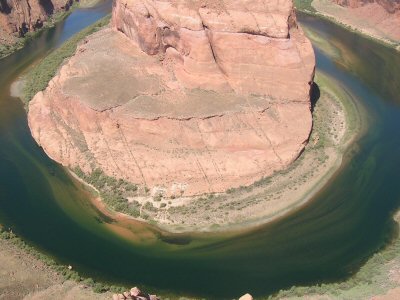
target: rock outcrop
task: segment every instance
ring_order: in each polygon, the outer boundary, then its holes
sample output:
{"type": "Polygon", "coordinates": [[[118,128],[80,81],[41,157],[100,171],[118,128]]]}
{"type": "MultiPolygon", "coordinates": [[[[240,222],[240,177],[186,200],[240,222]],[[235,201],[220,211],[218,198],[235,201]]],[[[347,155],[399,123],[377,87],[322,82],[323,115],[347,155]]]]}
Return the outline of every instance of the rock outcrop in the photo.
{"type": "Polygon", "coordinates": [[[246,294],[240,297],[239,300],[253,300],[253,298],[250,294],[246,293],[246,294]]]}
{"type": "Polygon", "coordinates": [[[312,125],[310,106],[310,86],[313,80],[315,60],[311,44],[297,25],[292,1],[242,0],[221,1],[201,0],[183,1],[115,0],[113,7],[112,28],[105,29],[89,37],[79,47],[75,55],[64,65],[45,91],[37,94],[29,105],[29,125],[35,139],[52,158],[66,166],[78,167],[87,172],[99,167],[107,174],[152,188],[163,189],[167,195],[191,195],[212,192],[222,192],[229,188],[250,184],[264,176],[285,168],[297,158],[307,142],[312,125]]]}
{"type": "Polygon", "coordinates": [[[8,43],[13,40],[13,37],[23,37],[27,32],[35,30],[42,27],[44,22],[54,13],[60,11],[69,9],[73,2],[73,0],[0,0],[0,43],[8,43]]]}
{"type": "MultiPolygon", "coordinates": [[[[130,299],[135,300],[160,300],[160,298],[155,295],[152,295],[144,293],[139,289],[137,287],[133,287],[129,292],[125,292],[120,294],[114,294],[112,298],[114,300],[126,300],[130,299]]],[[[253,300],[253,297],[249,294],[247,293],[239,298],[239,300],[253,300]]]]}
{"type": "Polygon", "coordinates": [[[146,294],[136,287],[133,287],[129,292],[125,292],[121,294],[114,294],[112,298],[114,300],[129,300],[127,299],[136,300],[160,300],[160,298],[155,295],[146,294]]]}
{"type": "Polygon", "coordinates": [[[202,88],[220,91],[233,91],[239,94],[250,94],[267,95],[280,99],[308,101],[309,85],[303,83],[305,78],[307,83],[312,80],[312,70],[314,59],[307,43],[297,27],[291,1],[241,1],[237,0],[223,1],[144,1],[122,0],[114,2],[113,19],[113,27],[122,32],[145,52],[150,55],[162,55],[174,61],[172,68],[177,79],[185,88],[202,88]],[[287,89],[288,81],[293,88],[287,89]]]}
{"type": "Polygon", "coordinates": [[[322,3],[316,5],[313,3],[314,7],[315,7],[323,12],[327,12],[342,22],[348,24],[376,37],[390,40],[396,42],[400,42],[400,0],[330,0],[334,3],[348,9],[348,11],[344,11],[330,10],[327,6],[326,9],[322,3]]]}

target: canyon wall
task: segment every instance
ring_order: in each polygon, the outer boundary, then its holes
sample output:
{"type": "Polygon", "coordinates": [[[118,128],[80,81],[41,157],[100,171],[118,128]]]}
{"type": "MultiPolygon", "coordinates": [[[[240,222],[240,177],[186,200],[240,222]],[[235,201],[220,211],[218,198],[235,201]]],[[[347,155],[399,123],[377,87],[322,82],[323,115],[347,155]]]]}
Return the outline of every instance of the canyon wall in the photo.
{"type": "Polygon", "coordinates": [[[321,0],[313,0],[312,5],[316,10],[332,17],[341,22],[366,34],[393,44],[400,50],[400,0],[333,0],[329,1],[321,0]]]}
{"type": "Polygon", "coordinates": [[[8,44],[12,41],[14,37],[23,37],[27,32],[35,30],[42,27],[44,22],[54,13],[60,11],[69,9],[73,2],[73,0],[0,0],[0,43],[8,44]]]}
{"type": "Polygon", "coordinates": [[[314,58],[309,44],[297,26],[291,1],[245,1],[241,0],[219,1],[145,1],[123,0],[114,2],[112,23],[114,28],[122,32],[148,55],[162,55],[173,61],[174,76],[187,88],[203,88],[221,91],[234,91],[239,94],[260,94],[278,98],[285,98],[289,100],[308,101],[309,87],[304,81],[311,82],[313,74],[308,69],[314,65],[314,58]],[[287,90],[288,81],[293,88],[287,90]]]}
{"type": "Polygon", "coordinates": [[[388,13],[395,13],[399,11],[400,11],[400,0],[331,0],[335,3],[345,7],[356,8],[364,6],[370,4],[375,3],[379,5],[385,9],[388,13]]]}
{"type": "Polygon", "coordinates": [[[75,55],[64,65],[45,91],[38,93],[29,105],[29,125],[35,139],[50,157],[68,167],[79,167],[87,173],[99,167],[108,175],[127,180],[170,195],[193,195],[214,192],[222,192],[229,188],[252,184],[256,180],[285,168],[299,156],[307,142],[312,126],[310,106],[310,90],[314,75],[315,59],[311,44],[297,25],[292,2],[288,0],[174,1],[154,1],[116,0],[113,6],[112,28],[107,28],[89,37],[79,46],[75,55]]]}

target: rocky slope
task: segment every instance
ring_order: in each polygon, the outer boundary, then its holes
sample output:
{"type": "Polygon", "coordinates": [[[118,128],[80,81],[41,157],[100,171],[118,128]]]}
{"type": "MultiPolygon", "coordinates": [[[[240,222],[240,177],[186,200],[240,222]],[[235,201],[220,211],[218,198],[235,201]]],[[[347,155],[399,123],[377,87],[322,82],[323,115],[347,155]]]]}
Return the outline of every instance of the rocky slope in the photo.
{"type": "Polygon", "coordinates": [[[349,25],[377,38],[397,43],[400,43],[400,0],[319,0],[315,0],[311,3],[316,10],[329,15],[341,22],[349,25]]]}
{"type": "Polygon", "coordinates": [[[113,7],[112,28],[105,29],[87,38],[77,51],[44,91],[37,94],[29,105],[29,125],[35,139],[52,158],[66,166],[79,167],[88,172],[98,167],[109,175],[125,179],[170,195],[191,195],[212,192],[222,192],[231,187],[250,184],[264,176],[285,168],[298,157],[307,142],[312,125],[310,106],[310,85],[313,80],[315,61],[311,45],[297,25],[291,0],[214,1],[208,0],[176,1],[154,1],[116,0],[113,7]]]}
{"type": "Polygon", "coordinates": [[[27,32],[35,30],[42,27],[44,22],[54,13],[60,11],[69,9],[73,2],[73,0],[0,0],[0,44],[10,44],[15,41],[15,37],[23,37],[27,32]]]}

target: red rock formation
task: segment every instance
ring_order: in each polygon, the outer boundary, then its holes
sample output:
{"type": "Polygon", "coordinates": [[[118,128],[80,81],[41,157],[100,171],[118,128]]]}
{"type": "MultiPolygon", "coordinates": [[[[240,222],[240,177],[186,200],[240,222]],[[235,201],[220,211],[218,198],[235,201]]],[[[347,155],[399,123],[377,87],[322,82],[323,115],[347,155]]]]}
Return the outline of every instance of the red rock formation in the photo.
{"type": "Polygon", "coordinates": [[[0,30],[3,34],[23,36],[26,32],[34,30],[43,26],[43,22],[47,20],[49,16],[56,12],[63,10],[68,10],[74,0],[0,0],[0,30]]]}
{"type": "MultiPolygon", "coordinates": [[[[400,42],[400,0],[333,0],[331,1],[350,10],[351,20],[349,21],[344,20],[344,22],[356,27],[363,31],[379,38],[389,39],[390,40],[400,42]]],[[[341,20],[341,15],[338,11],[335,17],[341,20]]]]}
{"type": "Polygon", "coordinates": [[[388,13],[394,13],[400,11],[400,0],[332,0],[333,2],[345,7],[356,8],[364,6],[372,3],[376,3],[383,7],[388,13]]]}
{"type": "Polygon", "coordinates": [[[179,194],[183,192],[187,195],[224,191],[229,188],[250,184],[264,176],[285,168],[298,157],[308,139],[312,124],[309,93],[314,71],[314,54],[310,43],[297,26],[291,1],[234,0],[228,1],[150,1],[118,0],[114,2],[112,25],[115,30],[106,29],[88,38],[44,91],[36,95],[29,107],[29,125],[35,139],[53,159],[67,166],[79,166],[87,172],[98,166],[111,176],[121,177],[133,182],[156,188],[165,188],[167,194],[179,194]]]}
{"type": "Polygon", "coordinates": [[[128,299],[135,300],[160,300],[160,298],[155,295],[146,294],[136,287],[133,287],[129,292],[125,292],[121,294],[114,294],[112,297],[113,300],[124,300],[128,299]]]}
{"type": "Polygon", "coordinates": [[[161,54],[173,60],[174,75],[186,88],[202,88],[226,91],[232,90],[240,94],[254,93],[292,100],[308,101],[309,86],[304,84],[304,78],[310,83],[313,73],[309,72],[315,62],[309,44],[297,27],[291,1],[272,2],[268,1],[241,1],[237,0],[223,1],[189,1],[190,6],[186,5],[187,1],[146,1],[122,0],[114,2],[113,19],[113,27],[123,32],[145,52],[150,55],[161,54]],[[286,89],[288,80],[298,85],[294,88],[286,89]],[[295,47],[305,47],[299,50],[295,47]]]}

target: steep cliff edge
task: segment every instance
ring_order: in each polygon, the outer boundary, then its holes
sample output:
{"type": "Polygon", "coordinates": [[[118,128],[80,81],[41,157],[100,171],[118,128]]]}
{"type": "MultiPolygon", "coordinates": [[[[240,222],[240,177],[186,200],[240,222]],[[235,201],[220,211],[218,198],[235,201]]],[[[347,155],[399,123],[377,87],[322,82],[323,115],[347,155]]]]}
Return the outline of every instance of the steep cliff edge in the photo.
{"type": "Polygon", "coordinates": [[[66,166],[79,167],[88,173],[98,167],[108,175],[127,180],[152,189],[162,190],[168,195],[191,195],[212,192],[222,192],[229,188],[250,184],[264,176],[285,168],[297,158],[307,141],[312,127],[310,107],[310,85],[313,79],[315,62],[312,46],[297,26],[291,1],[199,1],[151,1],[115,0],[113,8],[112,28],[107,28],[87,38],[70,60],[64,65],[45,91],[37,94],[29,105],[29,123],[33,136],[50,157],[66,166]]]}
{"type": "Polygon", "coordinates": [[[15,42],[15,38],[24,36],[27,32],[35,30],[42,27],[44,22],[53,14],[60,11],[67,11],[74,1],[72,0],[0,0],[0,44],[11,44],[15,42]]]}

